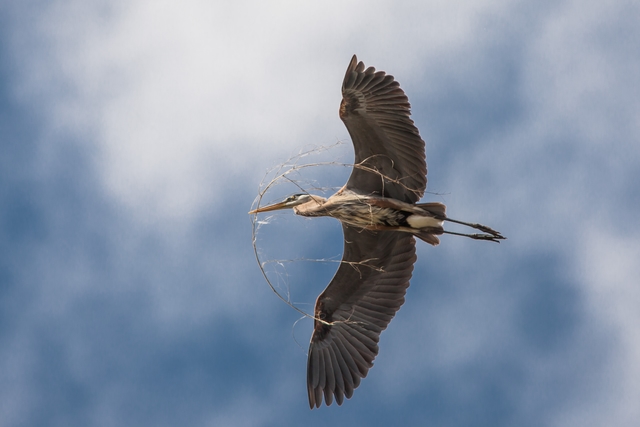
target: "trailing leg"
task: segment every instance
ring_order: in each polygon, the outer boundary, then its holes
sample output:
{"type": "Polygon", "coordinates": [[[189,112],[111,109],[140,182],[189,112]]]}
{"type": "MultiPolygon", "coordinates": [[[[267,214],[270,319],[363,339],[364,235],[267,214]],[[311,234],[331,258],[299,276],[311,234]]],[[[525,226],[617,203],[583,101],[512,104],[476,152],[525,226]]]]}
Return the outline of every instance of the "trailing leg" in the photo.
{"type": "Polygon", "coordinates": [[[496,231],[497,235],[493,234],[481,234],[479,233],[469,234],[453,232],[444,230],[443,233],[446,234],[461,236],[468,237],[472,239],[479,240],[483,240],[492,241],[497,243],[501,240],[506,239],[497,232],[496,231]]]}
{"type": "Polygon", "coordinates": [[[475,223],[469,223],[449,218],[444,218],[445,221],[447,221],[467,226],[490,234],[499,239],[505,239],[501,235],[501,233],[494,230],[487,226],[481,224],[475,223]]]}

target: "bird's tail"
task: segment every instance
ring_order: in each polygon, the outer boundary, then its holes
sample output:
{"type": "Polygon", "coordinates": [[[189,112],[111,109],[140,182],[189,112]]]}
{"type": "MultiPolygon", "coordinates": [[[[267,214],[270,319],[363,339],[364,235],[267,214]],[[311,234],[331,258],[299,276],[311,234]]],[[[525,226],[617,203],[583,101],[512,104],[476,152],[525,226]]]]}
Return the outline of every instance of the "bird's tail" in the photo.
{"type": "MultiPolygon", "coordinates": [[[[415,229],[412,234],[424,241],[434,246],[438,245],[441,242],[437,236],[445,233],[442,227],[430,227],[426,228],[415,229]]],[[[427,212],[434,218],[440,220],[444,220],[446,217],[446,207],[444,204],[437,202],[432,202],[428,203],[421,203],[414,205],[417,207],[427,212]]]]}
{"type": "Polygon", "coordinates": [[[415,205],[415,206],[424,210],[432,214],[435,218],[440,219],[446,219],[446,207],[444,204],[437,202],[431,202],[429,203],[420,203],[415,205]]]}
{"type": "Polygon", "coordinates": [[[444,233],[444,230],[441,228],[430,228],[428,229],[415,230],[411,232],[414,236],[419,238],[425,242],[430,244],[436,247],[440,242],[439,238],[436,236],[444,233]]]}

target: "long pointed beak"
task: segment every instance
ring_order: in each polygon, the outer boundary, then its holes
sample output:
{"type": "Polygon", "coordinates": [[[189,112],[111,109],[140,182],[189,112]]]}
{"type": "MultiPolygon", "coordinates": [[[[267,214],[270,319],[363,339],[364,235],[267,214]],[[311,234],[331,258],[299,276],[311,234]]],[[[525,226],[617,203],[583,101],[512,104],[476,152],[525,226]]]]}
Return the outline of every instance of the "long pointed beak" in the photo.
{"type": "Polygon", "coordinates": [[[252,214],[256,214],[258,213],[271,211],[285,209],[289,207],[291,207],[286,203],[288,202],[279,202],[277,203],[261,207],[251,211],[247,213],[252,214]]]}

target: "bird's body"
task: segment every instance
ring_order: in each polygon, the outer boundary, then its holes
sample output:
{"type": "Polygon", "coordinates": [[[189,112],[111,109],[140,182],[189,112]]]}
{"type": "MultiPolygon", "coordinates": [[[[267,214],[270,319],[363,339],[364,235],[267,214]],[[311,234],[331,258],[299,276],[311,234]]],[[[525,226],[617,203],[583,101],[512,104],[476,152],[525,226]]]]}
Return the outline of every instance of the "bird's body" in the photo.
{"type": "Polygon", "coordinates": [[[293,207],[294,212],[298,215],[309,217],[329,216],[337,219],[346,225],[367,230],[378,230],[399,231],[413,234],[432,244],[437,244],[438,240],[436,236],[444,233],[443,223],[446,218],[444,205],[440,203],[411,204],[388,198],[368,195],[362,195],[343,188],[328,199],[310,195],[295,195],[309,200],[293,207]]]}
{"type": "Polygon", "coordinates": [[[451,219],[446,216],[445,205],[438,203],[417,203],[427,189],[425,145],[411,119],[408,99],[393,77],[372,67],[366,68],[354,55],[348,67],[342,86],[342,100],[339,113],[352,138],[355,150],[354,168],[346,185],[329,199],[307,194],[296,194],[280,202],[251,211],[257,213],[292,207],[296,214],[309,217],[330,216],[342,222],[344,237],[344,251],[342,261],[333,279],[317,299],[314,312],[314,329],[309,350],[307,372],[307,386],[310,408],[319,407],[324,399],[329,406],[334,398],[340,406],[345,396],[349,399],[370,368],[377,353],[379,337],[403,303],[415,260],[415,236],[432,245],[439,244],[438,234],[460,235],[480,240],[498,241],[504,238],[500,233],[486,226],[451,219]],[[444,230],[445,221],[461,224],[482,231],[475,234],[464,234],[444,230]]]}

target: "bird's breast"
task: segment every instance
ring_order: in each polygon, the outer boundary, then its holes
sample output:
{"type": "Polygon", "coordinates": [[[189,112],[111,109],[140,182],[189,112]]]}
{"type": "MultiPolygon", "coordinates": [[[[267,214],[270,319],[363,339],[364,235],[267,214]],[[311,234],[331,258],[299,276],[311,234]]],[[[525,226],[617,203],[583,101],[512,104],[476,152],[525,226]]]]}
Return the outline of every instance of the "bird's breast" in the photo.
{"type": "Polygon", "coordinates": [[[342,222],[350,225],[362,228],[373,228],[377,226],[394,227],[402,226],[406,224],[407,214],[396,209],[385,207],[381,207],[365,203],[365,202],[356,201],[354,202],[348,202],[327,207],[329,215],[338,219],[342,222]]]}

